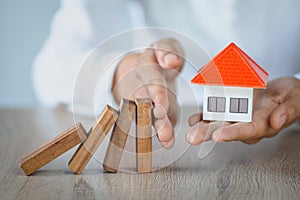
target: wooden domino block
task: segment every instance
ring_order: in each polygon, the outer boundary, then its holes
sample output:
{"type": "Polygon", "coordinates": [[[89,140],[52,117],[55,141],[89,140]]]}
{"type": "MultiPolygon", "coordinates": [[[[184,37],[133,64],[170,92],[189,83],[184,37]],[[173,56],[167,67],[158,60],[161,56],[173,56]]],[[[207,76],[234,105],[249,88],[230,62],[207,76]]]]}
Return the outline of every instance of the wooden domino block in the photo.
{"type": "Polygon", "coordinates": [[[136,142],[137,164],[137,171],[138,173],[142,173],[151,172],[152,170],[152,121],[151,116],[152,102],[150,99],[144,98],[142,99],[136,99],[137,110],[137,114],[136,118],[137,122],[136,133],[136,142]]]}
{"type": "Polygon", "coordinates": [[[115,110],[111,107],[107,105],[104,109],[101,115],[92,129],[89,134],[87,139],[86,140],[77,150],[69,162],[69,168],[73,171],[78,174],[81,174],[83,170],[103,140],[111,128],[114,124],[118,117],[118,114],[116,110],[115,110]]]}
{"type": "Polygon", "coordinates": [[[78,123],[73,126],[67,130],[63,132],[39,148],[32,152],[21,160],[20,166],[26,175],[30,175],[45,165],[61,155],[75,146],[79,144],[85,140],[86,138],[86,132],[85,130],[80,123],[78,123]]]}
{"type": "Polygon", "coordinates": [[[136,107],[135,102],[126,99],[122,99],[121,103],[120,104],[120,112],[119,117],[113,129],[112,135],[111,136],[110,141],[105,157],[103,165],[103,169],[106,171],[115,173],[118,169],[122,154],[125,147],[125,146],[130,129],[136,109],[136,107]]]}

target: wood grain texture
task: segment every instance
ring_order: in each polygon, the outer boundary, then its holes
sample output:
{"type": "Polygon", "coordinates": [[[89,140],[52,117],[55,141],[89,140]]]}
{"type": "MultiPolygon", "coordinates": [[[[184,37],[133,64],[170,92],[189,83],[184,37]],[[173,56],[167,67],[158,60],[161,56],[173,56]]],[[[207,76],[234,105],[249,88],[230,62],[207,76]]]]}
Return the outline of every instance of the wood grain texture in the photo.
{"type": "Polygon", "coordinates": [[[137,172],[139,173],[143,173],[152,172],[152,120],[151,116],[152,103],[151,99],[145,98],[141,99],[136,99],[137,110],[136,113],[136,125],[137,123],[136,130],[136,150],[137,156],[136,160],[137,166],[137,172]]]}
{"type": "Polygon", "coordinates": [[[118,169],[121,159],[124,148],[127,140],[128,134],[129,131],[133,122],[133,118],[136,111],[136,106],[134,101],[131,101],[126,99],[122,99],[120,105],[120,111],[118,119],[114,126],[110,140],[109,146],[108,146],[103,165],[103,169],[106,171],[115,173],[118,169]]]}
{"type": "Polygon", "coordinates": [[[26,175],[30,175],[59,156],[82,142],[86,139],[86,132],[85,130],[80,123],[77,123],[57,136],[46,143],[23,158],[20,163],[20,166],[26,175]]]}
{"type": "MultiPolygon", "coordinates": [[[[285,129],[276,137],[269,139],[265,139],[254,145],[246,145],[240,142],[234,142],[217,144],[205,158],[198,159],[199,149],[205,149],[205,146],[192,146],[177,160],[169,166],[158,171],[143,174],[121,173],[103,173],[99,163],[96,159],[92,159],[82,175],[73,175],[68,168],[67,162],[75,150],[74,148],[67,152],[39,170],[32,176],[26,176],[19,166],[19,162],[23,155],[48,140],[56,136],[57,132],[64,129],[74,123],[73,114],[59,110],[35,109],[1,109],[0,111],[0,199],[11,200],[17,200],[28,199],[32,200],[49,199],[133,199],[180,199],[225,199],[241,199],[245,200],[258,199],[279,199],[300,200],[300,123],[285,129]]],[[[175,146],[171,149],[176,149],[182,144],[186,144],[184,136],[188,128],[187,118],[198,108],[192,107],[182,107],[182,113],[181,118],[183,122],[181,128],[175,133],[176,137],[175,146]]],[[[82,117],[77,119],[86,127],[86,121],[93,125],[95,119],[82,117]]],[[[133,162],[127,159],[121,161],[120,166],[133,162]]],[[[104,140],[100,147],[105,145],[110,140],[104,140]]],[[[129,135],[127,143],[131,140],[129,135]]]]}
{"type": "Polygon", "coordinates": [[[109,131],[115,123],[118,117],[118,114],[116,110],[115,110],[111,107],[107,105],[102,112],[101,116],[99,118],[93,128],[90,132],[85,142],[81,144],[69,162],[69,169],[78,174],[81,174],[87,164],[109,131]]]}

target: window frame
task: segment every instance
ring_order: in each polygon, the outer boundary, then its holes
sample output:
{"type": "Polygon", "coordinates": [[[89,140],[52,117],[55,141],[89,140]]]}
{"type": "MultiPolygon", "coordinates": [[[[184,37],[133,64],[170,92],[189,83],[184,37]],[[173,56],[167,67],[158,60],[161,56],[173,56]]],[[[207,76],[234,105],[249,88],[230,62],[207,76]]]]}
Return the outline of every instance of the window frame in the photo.
{"type": "Polygon", "coordinates": [[[223,113],[227,112],[226,111],[226,97],[210,96],[208,97],[207,98],[207,112],[223,113]],[[221,100],[225,101],[224,102],[224,107],[221,108],[224,108],[220,110],[219,108],[218,110],[218,102],[221,100]],[[215,100],[215,105],[212,106],[216,109],[209,109],[212,107],[210,106],[212,101],[211,100],[211,99],[215,99],[214,102],[215,100]]]}
{"type": "Polygon", "coordinates": [[[242,98],[230,97],[229,111],[230,113],[241,114],[248,114],[249,102],[249,98],[242,98]],[[237,100],[238,107],[237,110],[238,110],[237,112],[233,111],[232,110],[232,100],[237,100]],[[241,111],[241,100],[246,100],[246,111],[241,111]]]}

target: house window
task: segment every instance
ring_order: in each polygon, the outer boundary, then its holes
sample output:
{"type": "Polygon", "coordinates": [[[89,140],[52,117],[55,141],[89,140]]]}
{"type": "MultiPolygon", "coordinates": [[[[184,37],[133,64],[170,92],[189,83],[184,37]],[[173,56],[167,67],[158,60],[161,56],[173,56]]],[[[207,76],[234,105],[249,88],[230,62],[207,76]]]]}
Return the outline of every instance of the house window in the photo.
{"type": "Polygon", "coordinates": [[[230,98],[230,112],[233,113],[242,113],[247,114],[248,112],[248,99],[246,98],[230,98]]]}
{"type": "Polygon", "coordinates": [[[207,108],[208,112],[225,112],[226,100],[226,98],[224,97],[208,97],[208,106],[207,108]]]}

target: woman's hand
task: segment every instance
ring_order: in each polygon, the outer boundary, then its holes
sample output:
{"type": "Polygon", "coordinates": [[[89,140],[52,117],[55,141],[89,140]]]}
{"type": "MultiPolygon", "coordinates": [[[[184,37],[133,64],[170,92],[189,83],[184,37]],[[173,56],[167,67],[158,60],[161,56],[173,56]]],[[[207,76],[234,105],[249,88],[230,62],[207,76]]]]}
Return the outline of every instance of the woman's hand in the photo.
{"type": "Polygon", "coordinates": [[[184,52],[182,47],[177,40],[170,38],[164,38],[154,43],[142,53],[135,53],[127,55],[124,59],[121,60],[115,72],[112,87],[112,92],[115,99],[118,103],[123,98],[133,99],[138,98],[151,98],[154,103],[154,107],[153,111],[155,119],[155,128],[158,134],[158,137],[161,142],[163,147],[170,148],[173,146],[175,140],[173,130],[173,126],[176,122],[177,118],[177,112],[175,80],[176,77],[181,70],[184,64],[183,56],[184,52]]]}
{"type": "Polygon", "coordinates": [[[265,137],[273,137],[278,134],[280,130],[290,125],[300,119],[300,80],[292,77],[287,77],[274,80],[269,83],[266,90],[254,90],[253,114],[252,123],[238,122],[239,123],[222,122],[210,122],[202,120],[202,114],[196,114],[190,117],[189,122],[191,127],[186,136],[186,140],[190,143],[196,145],[211,139],[218,142],[241,141],[248,144],[252,144],[256,143],[265,137]]]}

